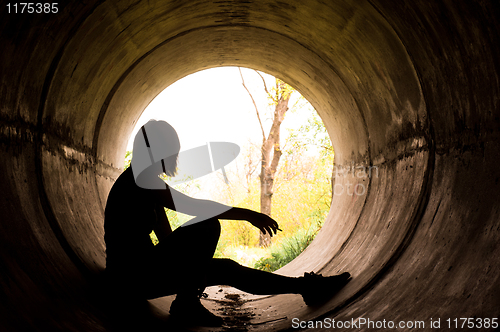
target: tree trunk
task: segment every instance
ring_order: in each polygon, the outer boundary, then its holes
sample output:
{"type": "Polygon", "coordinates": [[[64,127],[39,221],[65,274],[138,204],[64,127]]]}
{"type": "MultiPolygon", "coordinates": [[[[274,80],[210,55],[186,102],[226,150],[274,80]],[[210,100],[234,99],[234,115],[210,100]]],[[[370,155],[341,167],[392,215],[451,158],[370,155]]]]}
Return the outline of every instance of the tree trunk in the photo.
{"type": "MultiPolygon", "coordinates": [[[[268,160],[270,155],[269,147],[266,147],[266,141],[264,141],[262,147],[262,159],[261,168],[260,183],[261,183],[260,190],[260,211],[266,215],[271,216],[271,207],[273,191],[274,177],[270,169],[268,160]]],[[[270,234],[264,234],[261,230],[259,237],[259,247],[268,247],[271,243],[271,239],[270,234]]]]}
{"type": "MultiPolygon", "coordinates": [[[[261,213],[271,216],[271,209],[273,190],[275,175],[280,158],[282,154],[280,146],[280,127],[284,117],[285,113],[288,109],[288,103],[293,89],[284,82],[278,79],[275,80],[276,84],[272,94],[269,93],[264,79],[261,74],[256,71],[258,75],[262,78],[264,84],[264,88],[269,98],[273,100],[275,107],[273,122],[270,132],[267,138],[266,137],[263,126],[256,103],[252,95],[246,86],[240,69],[239,69],[242,80],[242,84],[252,100],[261,129],[263,138],[261,150],[261,171],[260,178],[261,188],[260,207],[261,213]]],[[[265,234],[260,231],[259,242],[259,246],[268,247],[271,243],[271,239],[270,234],[265,234]]]]}
{"type": "MultiPolygon", "coordinates": [[[[282,154],[280,146],[280,127],[284,117],[285,113],[288,109],[288,102],[290,97],[290,93],[284,93],[285,83],[277,80],[276,88],[277,88],[275,109],[273,123],[268,137],[263,139],[262,150],[262,157],[260,181],[261,183],[261,197],[260,201],[261,205],[261,212],[271,217],[271,209],[273,190],[275,175],[278,165],[280,159],[282,154]]],[[[265,234],[260,231],[259,242],[259,246],[266,247],[271,244],[271,239],[270,234],[265,234]]]]}

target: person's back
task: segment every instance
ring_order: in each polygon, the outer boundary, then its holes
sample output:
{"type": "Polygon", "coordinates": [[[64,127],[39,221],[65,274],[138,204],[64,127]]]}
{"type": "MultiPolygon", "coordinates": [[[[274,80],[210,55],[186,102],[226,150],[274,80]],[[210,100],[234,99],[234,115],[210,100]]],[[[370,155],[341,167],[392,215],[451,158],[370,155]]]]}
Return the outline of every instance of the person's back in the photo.
{"type": "Polygon", "coordinates": [[[129,169],[120,175],[111,190],[109,194],[105,210],[105,222],[104,227],[105,231],[106,255],[107,270],[120,270],[127,269],[130,273],[132,268],[136,268],[143,263],[154,246],[149,235],[153,229],[156,216],[150,190],[140,188],[135,183],[131,170],[129,169]]]}

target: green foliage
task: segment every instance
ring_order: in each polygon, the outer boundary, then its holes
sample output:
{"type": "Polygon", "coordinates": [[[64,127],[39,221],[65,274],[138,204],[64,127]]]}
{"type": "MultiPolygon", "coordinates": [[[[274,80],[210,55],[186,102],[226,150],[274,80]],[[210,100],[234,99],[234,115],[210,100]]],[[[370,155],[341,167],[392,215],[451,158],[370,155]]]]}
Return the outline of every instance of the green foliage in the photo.
{"type": "Polygon", "coordinates": [[[172,230],[173,231],[193,217],[165,208],[164,208],[171,226],[172,230]]]}
{"type": "Polygon", "coordinates": [[[293,92],[297,91],[296,90],[285,82],[280,79],[276,78],[275,81],[275,85],[270,89],[272,90],[268,93],[269,105],[270,106],[274,106],[278,104],[278,100],[284,100],[289,99],[293,92]]]}
{"type": "Polygon", "coordinates": [[[154,245],[156,245],[160,242],[159,241],[154,231],[152,231],[149,235],[154,245]]]}
{"type": "Polygon", "coordinates": [[[283,239],[280,243],[273,243],[269,249],[271,257],[267,258],[262,258],[255,263],[255,268],[269,272],[275,271],[289,263],[304,251],[313,240],[319,230],[318,226],[308,229],[301,229],[291,236],[283,239]]]}
{"type": "Polygon", "coordinates": [[[228,240],[224,240],[220,239],[218,243],[213,257],[216,258],[222,258],[230,256],[226,251],[226,248],[228,248],[230,244],[228,240]]]}
{"type": "Polygon", "coordinates": [[[128,169],[128,166],[129,168],[131,163],[132,157],[132,151],[126,151],[125,157],[124,160],[124,170],[128,169]]]}
{"type": "Polygon", "coordinates": [[[315,147],[319,149],[320,155],[324,158],[328,158],[333,159],[333,153],[334,153],[331,141],[324,125],[321,119],[317,113],[313,113],[313,115],[308,119],[307,124],[303,125],[298,129],[293,131],[290,136],[290,140],[295,148],[315,147]]]}
{"type": "MultiPolygon", "coordinates": [[[[295,147],[293,152],[282,156],[282,163],[276,175],[275,191],[273,196],[272,215],[278,222],[282,231],[275,236],[270,247],[263,250],[267,254],[254,266],[267,271],[273,271],[282,267],[292,260],[306,248],[320,229],[329,211],[332,195],[331,184],[331,178],[333,163],[333,156],[325,158],[305,154],[302,147],[295,147]]],[[[238,253],[242,251],[241,247],[247,247],[246,252],[253,251],[258,245],[259,231],[248,223],[240,221],[221,220],[222,229],[221,236],[215,257],[229,257],[243,264],[241,257],[238,253]]],[[[235,174],[231,174],[232,183],[239,180],[235,185],[247,189],[237,194],[233,192],[224,184],[217,189],[218,196],[213,199],[232,205],[237,201],[239,206],[258,211],[260,202],[260,182],[257,175],[252,176],[249,182],[243,176],[239,177],[235,174]]]]}

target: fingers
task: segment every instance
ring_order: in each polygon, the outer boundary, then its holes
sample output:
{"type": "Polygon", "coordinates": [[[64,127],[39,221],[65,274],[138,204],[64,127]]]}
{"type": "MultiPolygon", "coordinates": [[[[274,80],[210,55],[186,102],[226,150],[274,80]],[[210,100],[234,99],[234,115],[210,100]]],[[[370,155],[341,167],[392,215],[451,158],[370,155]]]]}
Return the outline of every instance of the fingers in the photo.
{"type": "Polygon", "coordinates": [[[259,228],[263,234],[269,234],[271,238],[275,233],[276,235],[276,231],[275,230],[273,235],[273,233],[272,228],[268,226],[262,226],[259,228]]]}
{"type": "Polygon", "coordinates": [[[277,228],[272,228],[268,226],[264,226],[259,229],[265,234],[270,234],[271,237],[277,234],[277,231],[283,231],[280,228],[276,227],[277,228]]]}
{"type": "Polygon", "coordinates": [[[279,227],[278,223],[273,219],[265,214],[260,215],[265,217],[260,219],[258,223],[257,221],[254,225],[258,227],[262,233],[267,234],[269,234],[272,238],[272,236],[277,234],[277,231],[282,231],[279,227]]]}
{"type": "Polygon", "coordinates": [[[269,227],[267,226],[263,226],[259,229],[261,230],[263,234],[268,234],[272,237],[273,235],[269,227]]]}
{"type": "Polygon", "coordinates": [[[272,224],[274,225],[267,225],[262,227],[261,230],[265,233],[269,234],[272,238],[273,235],[276,235],[278,230],[281,231],[283,231],[278,227],[277,223],[276,225],[272,224]]]}
{"type": "Polygon", "coordinates": [[[282,231],[279,227],[279,226],[276,221],[272,220],[275,222],[272,224],[272,228],[275,234],[277,234],[278,231],[282,231]]]}
{"type": "MultiPolygon", "coordinates": [[[[269,223],[270,223],[268,227],[269,227],[272,232],[274,232],[274,235],[277,234],[278,229],[280,232],[281,230],[277,222],[273,219],[269,217],[269,223]]],[[[272,237],[272,233],[270,233],[271,235],[272,237]]]]}

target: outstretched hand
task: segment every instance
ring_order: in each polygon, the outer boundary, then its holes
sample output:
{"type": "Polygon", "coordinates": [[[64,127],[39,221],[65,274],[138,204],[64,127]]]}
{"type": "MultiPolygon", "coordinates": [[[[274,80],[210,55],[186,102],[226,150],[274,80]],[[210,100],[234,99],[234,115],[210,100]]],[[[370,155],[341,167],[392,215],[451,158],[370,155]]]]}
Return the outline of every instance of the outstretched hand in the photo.
{"type": "Polygon", "coordinates": [[[275,220],[268,216],[264,214],[260,213],[256,213],[248,220],[252,225],[258,228],[259,228],[259,230],[265,234],[269,234],[271,237],[276,234],[278,230],[281,231],[279,228],[278,224],[275,220]]]}

